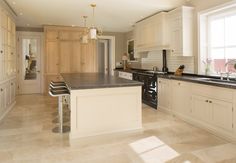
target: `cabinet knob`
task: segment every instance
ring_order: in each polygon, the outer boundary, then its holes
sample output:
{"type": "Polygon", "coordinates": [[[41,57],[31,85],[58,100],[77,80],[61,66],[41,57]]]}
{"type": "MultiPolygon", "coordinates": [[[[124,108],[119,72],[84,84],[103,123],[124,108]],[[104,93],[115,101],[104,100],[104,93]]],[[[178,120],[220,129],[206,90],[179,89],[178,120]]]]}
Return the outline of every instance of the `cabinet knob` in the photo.
{"type": "Polygon", "coordinates": [[[3,53],[3,50],[1,50],[0,53],[3,53]]]}
{"type": "Polygon", "coordinates": [[[210,102],[207,100],[205,100],[205,102],[210,102]]]}
{"type": "Polygon", "coordinates": [[[1,93],[3,91],[2,87],[1,89],[1,93]]]}
{"type": "Polygon", "coordinates": [[[209,101],[209,103],[212,103],[212,101],[209,101]]]}
{"type": "Polygon", "coordinates": [[[178,83],[178,85],[181,85],[181,83],[178,83]]]}

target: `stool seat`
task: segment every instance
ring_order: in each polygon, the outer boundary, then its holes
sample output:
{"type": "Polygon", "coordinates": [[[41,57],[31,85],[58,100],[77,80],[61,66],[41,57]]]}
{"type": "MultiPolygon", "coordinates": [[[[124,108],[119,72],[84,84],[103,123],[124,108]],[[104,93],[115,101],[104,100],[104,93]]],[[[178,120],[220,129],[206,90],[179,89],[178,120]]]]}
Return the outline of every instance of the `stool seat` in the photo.
{"type": "Polygon", "coordinates": [[[69,95],[70,94],[68,90],[58,91],[56,91],[50,90],[49,93],[52,97],[56,97],[69,95]]]}
{"type": "Polygon", "coordinates": [[[61,133],[68,132],[68,128],[70,127],[66,126],[63,126],[63,98],[64,96],[68,96],[70,93],[66,86],[67,85],[63,82],[54,82],[52,80],[49,86],[49,94],[53,97],[58,97],[58,105],[59,121],[59,127],[54,128],[53,131],[54,132],[59,132],[61,133]]]}
{"type": "Polygon", "coordinates": [[[54,85],[50,83],[50,85],[49,86],[54,89],[57,88],[67,88],[67,86],[65,85],[54,85]]]}

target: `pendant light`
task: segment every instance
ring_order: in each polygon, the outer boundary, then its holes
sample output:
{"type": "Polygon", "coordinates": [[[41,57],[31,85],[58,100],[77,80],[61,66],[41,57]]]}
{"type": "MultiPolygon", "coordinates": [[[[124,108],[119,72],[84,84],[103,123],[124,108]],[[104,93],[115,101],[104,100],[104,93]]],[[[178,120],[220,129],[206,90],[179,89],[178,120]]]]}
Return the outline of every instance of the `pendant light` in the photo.
{"type": "Polygon", "coordinates": [[[91,26],[89,31],[90,35],[90,39],[95,40],[97,39],[97,28],[95,26],[95,12],[96,4],[92,4],[90,5],[93,9],[93,18],[92,22],[93,22],[92,26],[91,26]]]}
{"type": "Polygon", "coordinates": [[[85,33],[81,38],[81,43],[86,44],[88,43],[88,36],[89,38],[88,33],[88,29],[86,24],[88,16],[87,18],[87,16],[83,16],[84,22],[85,33]]]}

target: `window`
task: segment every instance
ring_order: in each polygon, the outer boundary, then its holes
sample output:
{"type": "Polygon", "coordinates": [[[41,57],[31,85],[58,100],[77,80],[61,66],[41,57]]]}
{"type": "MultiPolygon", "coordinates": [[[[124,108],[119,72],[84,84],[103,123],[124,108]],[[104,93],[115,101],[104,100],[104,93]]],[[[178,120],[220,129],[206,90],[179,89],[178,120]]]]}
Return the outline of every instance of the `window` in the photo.
{"type": "Polygon", "coordinates": [[[218,74],[221,72],[229,72],[236,73],[236,69],[234,68],[236,63],[236,8],[232,9],[229,9],[216,12],[212,12],[209,14],[202,15],[205,17],[200,17],[200,38],[200,49],[200,62],[199,66],[200,74],[204,72],[209,75],[213,75],[218,74]]]}

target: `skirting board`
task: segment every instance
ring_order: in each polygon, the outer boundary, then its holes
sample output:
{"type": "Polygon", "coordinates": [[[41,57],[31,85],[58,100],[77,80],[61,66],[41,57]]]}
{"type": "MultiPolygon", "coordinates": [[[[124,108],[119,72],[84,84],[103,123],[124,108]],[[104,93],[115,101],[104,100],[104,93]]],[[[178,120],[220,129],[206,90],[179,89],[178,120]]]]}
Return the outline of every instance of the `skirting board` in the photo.
{"type": "Polygon", "coordinates": [[[130,133],[143,132],[143,128],[141,126],[140,128],[136,128],[125,130],[120,130],[109,132],[98,133],[93,135],[80,136],[79,134],[73,134],[75,135],[70,134],[70,141],[73,141],[75,137],[77,140],[78,140],[86,138],[95,138],[101,136],[107,136],[119,134],[126,134],[130,133]]]}
{"type": "Polygon", "coordinates": [[[14,101],[6,110],[0,117],[0,121],[2,121],[7,114],[9,113],[16,103],[16,101],[14,101]]]}

